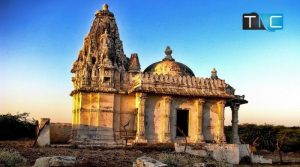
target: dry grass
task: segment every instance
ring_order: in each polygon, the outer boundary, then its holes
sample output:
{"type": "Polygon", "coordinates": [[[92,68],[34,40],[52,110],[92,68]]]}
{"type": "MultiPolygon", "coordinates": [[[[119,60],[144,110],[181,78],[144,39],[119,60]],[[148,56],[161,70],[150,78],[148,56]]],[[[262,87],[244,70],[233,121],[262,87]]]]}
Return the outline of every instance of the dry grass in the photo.
{"type": "Polygon", "coordinates": [[[1,150],[0,153],[0,164],[1,164],[7,167],[23,166],[26,165],[27,160],[22,156],[21,156],[19,152],[15,151],[7,151],[1,150]]]}
{"type": "MultiPolygon", "coordinates": [[[[34,141],[0,141],[0,151],[7,151],[10,153],[5,153],[6,161],[9,160],[8,155],[10,156],[12,154],[16,158],[20,156],[27,159],[27,165],[33,165],[36,159],[40,157],[53,156],[58,156],[62,155],[67,156],[72,156],[76,157],[77,161],[76,167],[96,167],[100,166],[119,167],[132,167],[132,163],[139,157],[145,155],[151,157],[169,165],[170,166],[193,166],[194,163],[205,163],[207,167],[218,166],[228,166],[230,165],[221,162],[217,162],[207,158],[201,158],[194,156],[186,154],[174,153],[173,148],[169,146],[158,145],[136,146],[132,148],[122,149],[123,148],[115,149],[110,149],[100,148],[90,149],[62,148],[58,148],[44,147],[46,148],[31,147],[33,142],[34,141]]],[[[299,166],[300,158],[300,153],[292,153],[288,154],[285,154],[284,159],[287,162],[296,162],[290,166],[294,165],[299,166]]],[[[274,154],[268,152],[261,155],[267,158],[272,158],[274,162],[278,161],[279,157],[275,154],[274,154]]],[[[253,166],[261,166],[266,167],[263,165],[256,164],[253,166]]],[[[249,166],[248,164],[243,166],[249,166]]]]}
{"type": "Polygon", "coordinates": [[[166,153],[162,153],[158,155],[158,160],[168,165],[169,166],[174,167],[181,166],[185,166],[187,167],[193,165],[194,163],[198,163],[203,162],[203,160],[196,157],[190,156],[183,154],[174,154],[166,153]]]}
{"type": "Polygon", "coordinates": [[[223,162],[217,162],[211,159],[207,158],[203,158],[196,156],[191,155],[189,154],[179,153],[175,153],[165,152],[167,153],[162,153],[158,154],[153,157],[154,158],[166,164],[170,167],[194,167],[197,163],[199,166],[212,167],[223,167],[234,166],[223,162]]]}

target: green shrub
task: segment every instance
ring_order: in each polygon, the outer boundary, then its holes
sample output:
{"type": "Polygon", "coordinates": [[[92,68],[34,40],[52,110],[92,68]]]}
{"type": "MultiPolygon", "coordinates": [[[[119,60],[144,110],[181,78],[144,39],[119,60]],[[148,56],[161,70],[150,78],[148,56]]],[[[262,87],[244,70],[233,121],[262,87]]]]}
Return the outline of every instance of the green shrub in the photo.
{"type": "Polygon", "coordinates": [[[0,164],[3,164],[7,167],[13,167],[17,166],[24,165],[26,164],[27,160],[17,152],[15,151],[0,151],[0,164]]]}

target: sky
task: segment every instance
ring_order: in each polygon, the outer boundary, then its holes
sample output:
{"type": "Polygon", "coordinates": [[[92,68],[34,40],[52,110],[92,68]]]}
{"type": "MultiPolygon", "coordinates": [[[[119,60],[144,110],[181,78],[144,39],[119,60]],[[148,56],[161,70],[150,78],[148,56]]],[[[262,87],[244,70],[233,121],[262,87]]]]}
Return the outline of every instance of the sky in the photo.
{"type": "MultiPolygon", "coordinates": [[[[186,1],[172,0],[153,0],[149,1],[131,0],[106,0],[53,0],[49,1],[29,0],[0,0],[0,114],[29,112],[32,118],[50,117],[52,122],[71,122],[72,99],[69,95],[72,89],[70,69],[77,56],[94,18],[94,14],[105,3],[109,3],[109,10],[115,14],[116,19],[126,55],[128,56],[132,53],[138,53],[142,69],[164,57],[164,50],[167,45],[171,46],[175,60],[188,65],[198,77],[209,77],[211,69],[215,67],[218,71],[218,76],[234,87],[238,95],[245,95],[249,103],[240,107],[239,116],[239,123],[269,124],[291,126],[300,126],[300,34],[299,30],[300,24],[300,2],[296,0],[231,0],[221,1],[213,0],[209,1],[191,0],[186,1]],[[284,29],[275,32],[242,30],[242,14],[251,12],[264,13],[282,13],[284,17],[284,29]]],[[[225,125],[231,124],[231,109],[225,109],[225,125]]]]}

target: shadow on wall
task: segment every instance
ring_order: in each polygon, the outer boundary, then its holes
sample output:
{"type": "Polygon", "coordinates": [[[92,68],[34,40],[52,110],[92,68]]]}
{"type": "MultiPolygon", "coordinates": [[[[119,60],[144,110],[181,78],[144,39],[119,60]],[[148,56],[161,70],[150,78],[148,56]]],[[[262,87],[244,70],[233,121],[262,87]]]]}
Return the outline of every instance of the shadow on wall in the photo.
{"type": "Polygon", "coordinates": [[[69,142],[71,138],[72,128],[72,124],[70,123],[50,123],[50,140],[51,144],[65,144],[69,142]]]}
{"type": "Polygon", "coordinates": [[[211,103],[207,103],[204,105],[203,112],[203,126],[202,131],[204,136],[204,140],[207,142],[214,142],[215,139],[216,141],[216,129],[215,129],[217,125],[216,124],[218,115],[214,112],[216,110],[216,106],[211,103]]]}
{"type": "Polygon", "coordinates": [[[159,129],[155,126],[155,122],[158,117],[158,115],[156,115],[160,113],[160,108],[161,104],[160,99],[161,98],[153,96],[149,97],[148,97],[146,101],[145,112],[145,129],[146,137],[150,143],[153,142],[158,141],[158,134],[157,129],[159,129]]]}

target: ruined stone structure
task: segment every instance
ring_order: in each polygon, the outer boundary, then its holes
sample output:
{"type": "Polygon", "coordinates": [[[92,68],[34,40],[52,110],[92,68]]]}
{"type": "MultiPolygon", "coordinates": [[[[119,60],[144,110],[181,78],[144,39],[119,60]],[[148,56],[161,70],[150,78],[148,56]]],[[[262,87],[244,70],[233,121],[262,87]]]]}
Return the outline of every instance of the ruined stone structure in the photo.
{"type": "Polygon", "coordinates": [[[74,75],[72,78],[74,89],[71,93],[73,100],[72,123],[73,127],[72,138],[73,142],[84,144],[118,144],[125,138],[132,137],[136,143],[157,143],[182,142],[185,135],[189,143],[198,143],[207,141],[212,142],[221,143],[225,142],[224,129],[224,110],[226,106],[231,107],[233,116],[232,124],[234,128],[233,138],[235,143],[239,142],[237,131],[238,131],[238,109],[240,105],[247,102],[243,96],[238,96],[234,94],[234,89],[228,84],[217,76],[217,71],[213,68],[210,78],[206,78],[196,77],[191,69],[182,63],[176,62],[172,55],[172,51],[170,47],[166,48],[164,58],[160,61],[152,64],[143,71],[141,71],[138,54],[134,53],[128,59],[124,53],[122,41],[120,39],[118,28],[113,14],[108,10],[108,6],[105,4],[102,10],[97,11],[90,31],[84,40],[83,46],[79,53],[78,58],[74,63],[71,71],[74,75]]]}

